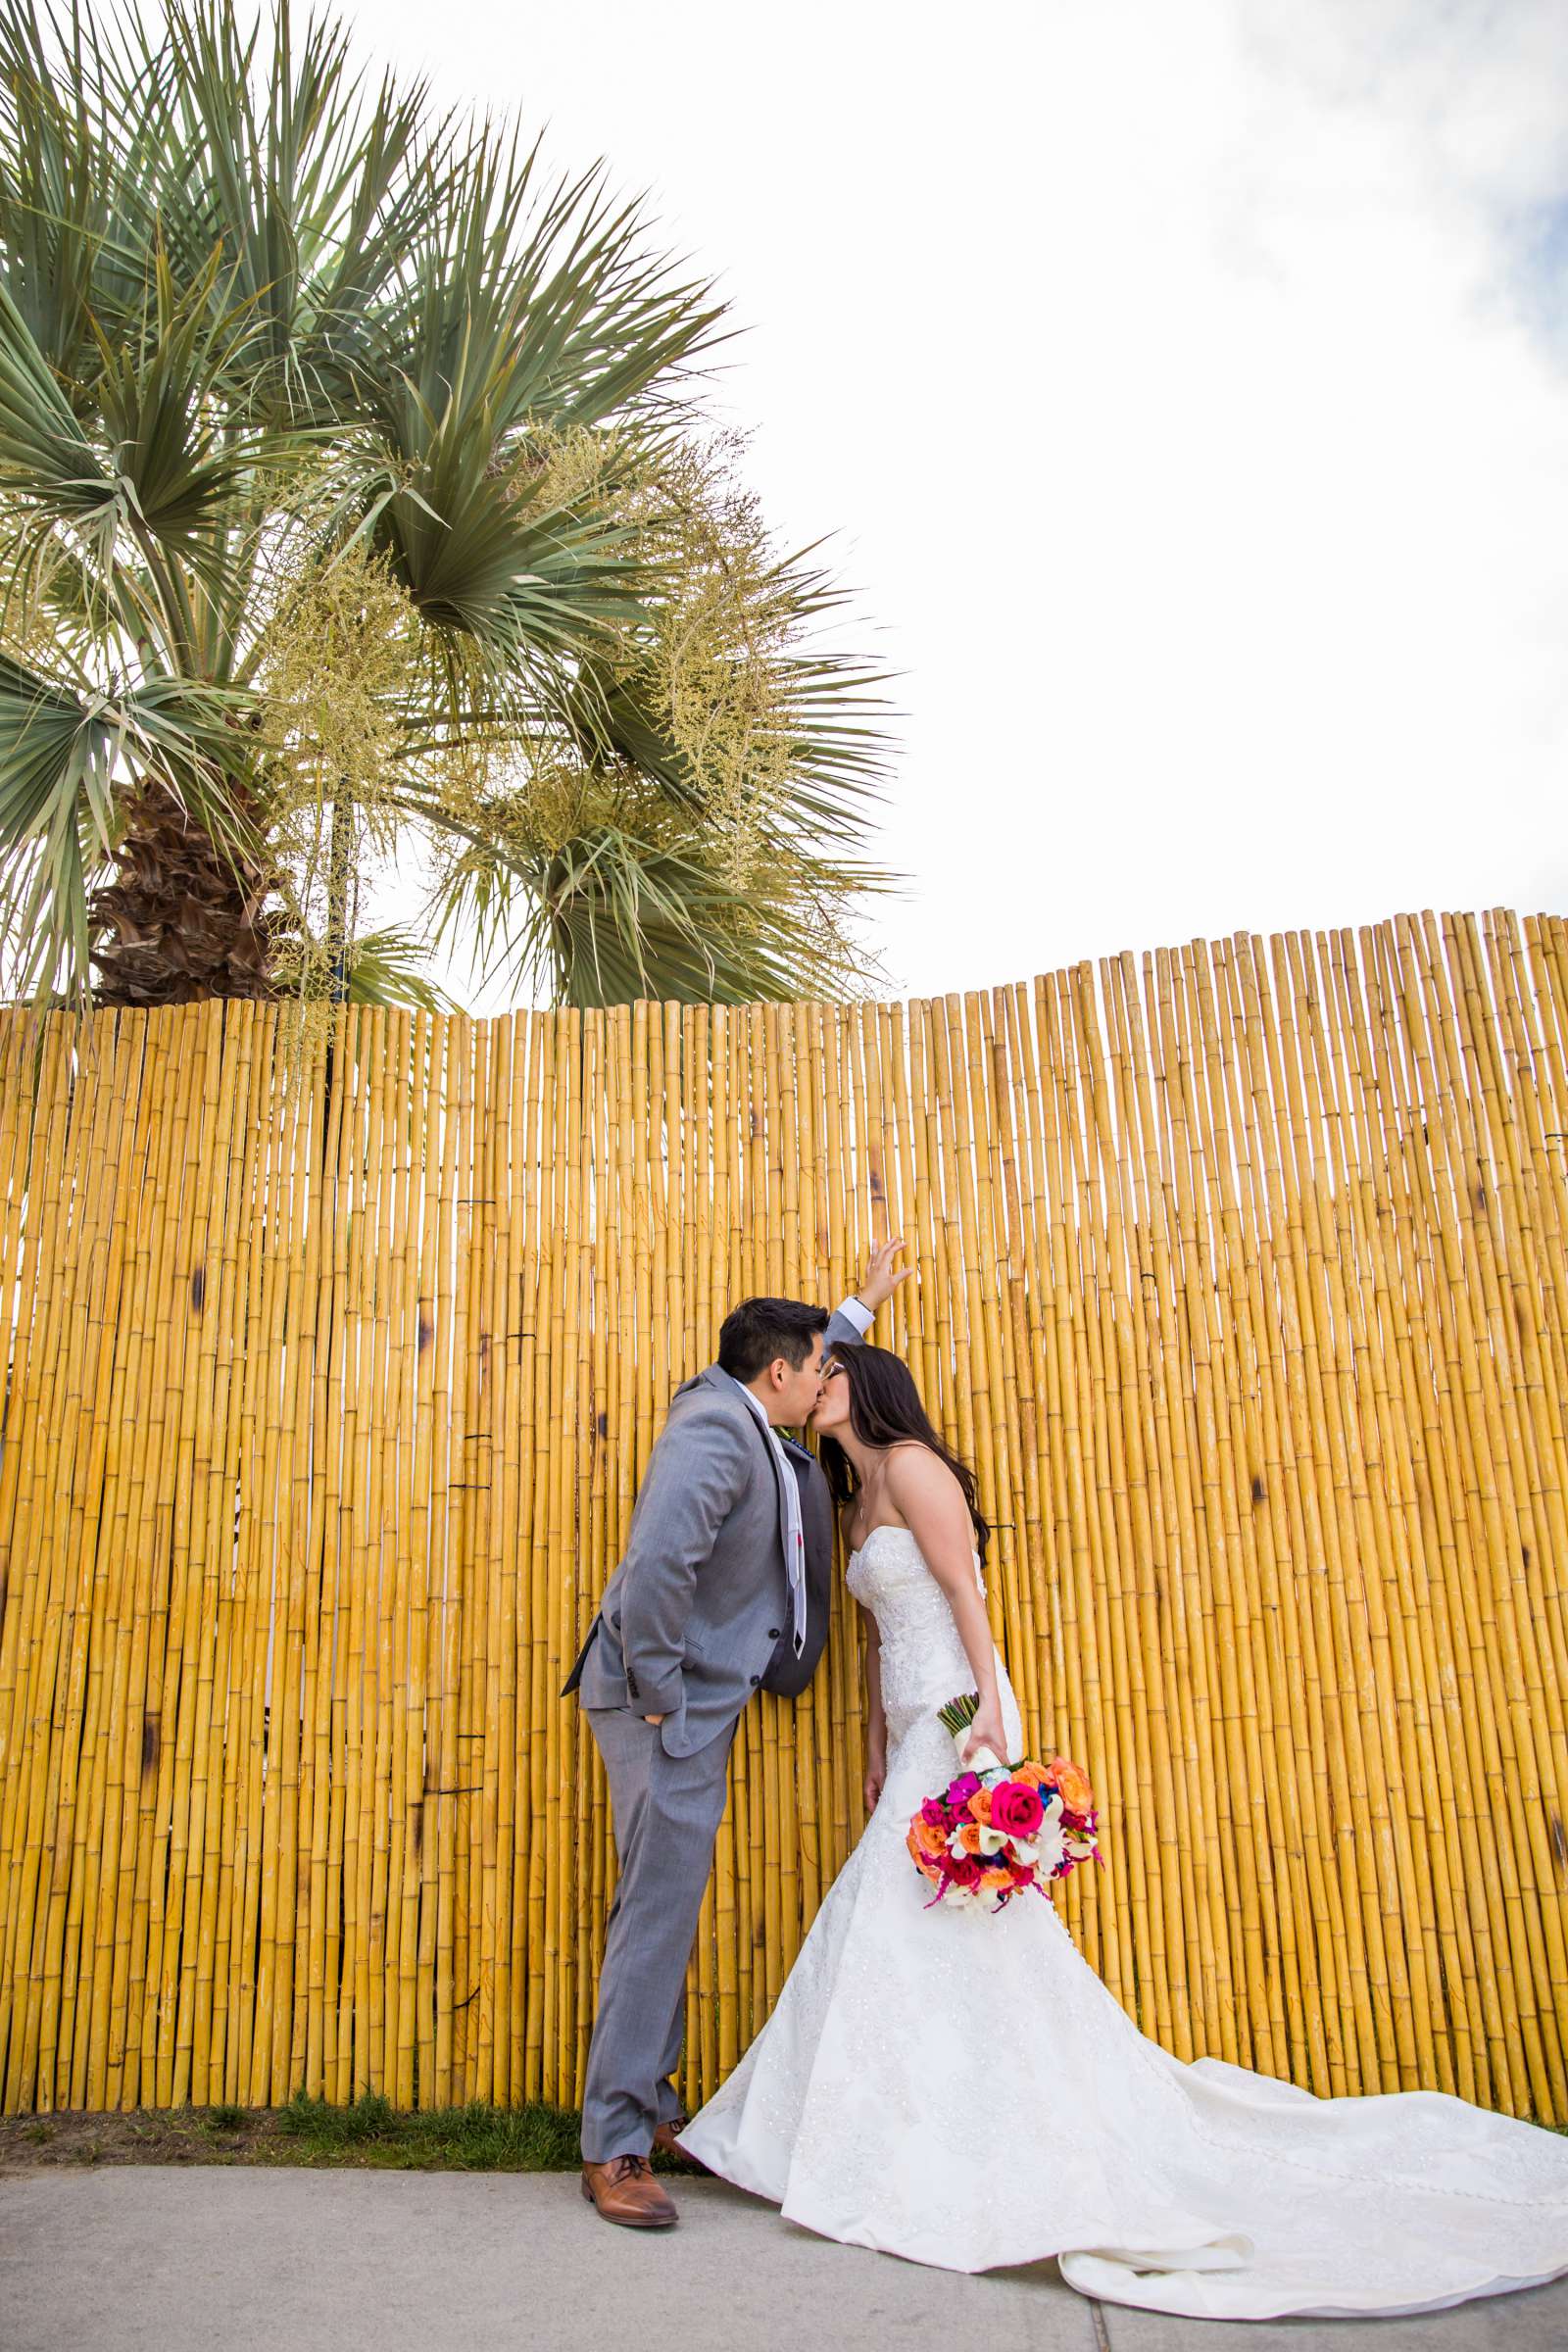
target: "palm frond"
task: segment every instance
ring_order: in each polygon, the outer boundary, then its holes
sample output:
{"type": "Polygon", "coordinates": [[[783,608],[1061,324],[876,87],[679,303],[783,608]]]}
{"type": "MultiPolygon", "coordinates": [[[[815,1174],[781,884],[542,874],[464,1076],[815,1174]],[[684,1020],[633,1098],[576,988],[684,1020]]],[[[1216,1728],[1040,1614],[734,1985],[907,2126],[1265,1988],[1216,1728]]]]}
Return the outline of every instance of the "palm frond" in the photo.
{"type": "Polygon", "coordinates": [[[408,813],[466,845],[429,900],[435,945],[451,932],[466,938],[518,988],[580,1004],[627,1002],[639,997],[739,1003],[789,997],[839,998],[857,993],[877,967],[849,938],[845,917],[854,905],[898,885],[868,864],[815,858],[778,837],[763,841],[744,875],[730,870],[703,826],[673,824],[668,811],[633,787],[612,798],[612,814],[596,819],[590,790],[576,830],[544,825],[538,835],[465,825],[426,804],[407,802],[408,813]]]}
{"type": "Polygon", "coordinates": [[[429,948],[404,927],[390,926],[360,935],[346,956],[347,1001],[353,1004],[409,1006],[437,1014],[461,1010],[458,1001],[430,980],[423,967],[429,948]]]}

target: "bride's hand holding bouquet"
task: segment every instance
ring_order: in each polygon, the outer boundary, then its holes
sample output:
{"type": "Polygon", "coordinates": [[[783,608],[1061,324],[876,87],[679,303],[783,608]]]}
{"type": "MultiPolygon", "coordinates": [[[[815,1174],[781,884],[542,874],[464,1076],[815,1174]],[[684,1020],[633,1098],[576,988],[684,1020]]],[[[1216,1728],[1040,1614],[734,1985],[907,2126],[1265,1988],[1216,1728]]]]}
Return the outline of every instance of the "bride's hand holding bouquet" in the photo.
{"type": "Polygon", "coordinates": [[[1054,1879],[1067,1875],[1080,1860],[1101,1860],[1093,1789],[1083,1769],[1066,1757],[1007,1764],[1005,1736],[977,1691],[956,1697],[937,1710],[965,1767],[941,1793],[927,1798],[910,1821],[906,1842],[912,1860],[933,1890],[927,1908],[947,1898],[960,1907],[1000,1910],[1017,1893],[1032,1888],[1049,1898],[1054,1879]]]}
{"type": "Polygon", "coordinates": [[[950,1724],[957,1742],[960,1760],[965,1768],[979,1772],[986,1765],[998,1770],[1005,1765],[1007,1745],[999,1697],[994,1692],[979,1702],[962,1733],[950,1724]]]}

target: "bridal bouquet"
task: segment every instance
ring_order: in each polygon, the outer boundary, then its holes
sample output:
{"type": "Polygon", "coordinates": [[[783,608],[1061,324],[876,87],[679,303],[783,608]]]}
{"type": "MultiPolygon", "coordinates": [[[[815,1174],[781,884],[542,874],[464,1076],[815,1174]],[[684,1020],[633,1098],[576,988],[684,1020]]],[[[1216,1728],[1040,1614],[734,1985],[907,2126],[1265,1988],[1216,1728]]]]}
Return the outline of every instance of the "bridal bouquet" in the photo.
{"type": "MultiPolygon", "coordinates": [[[[963,1907],[999,1910],[1015,1894],[1030,1887],[1049,1897],[1051,1884],[1086,1859],[1101,1861],[1093,1789],[1083,1769],[1066,1757],[1008,1766],[984,1747],[939,1795],[927,1798],[912,1818],[906,1842],[916,1866],[935,1890],[926,1908],[945,1898],[963,1907]]],[[[959,1749],[980,1703],[976,1692],[951,1700],[937,1712],[959,1749]]]]}

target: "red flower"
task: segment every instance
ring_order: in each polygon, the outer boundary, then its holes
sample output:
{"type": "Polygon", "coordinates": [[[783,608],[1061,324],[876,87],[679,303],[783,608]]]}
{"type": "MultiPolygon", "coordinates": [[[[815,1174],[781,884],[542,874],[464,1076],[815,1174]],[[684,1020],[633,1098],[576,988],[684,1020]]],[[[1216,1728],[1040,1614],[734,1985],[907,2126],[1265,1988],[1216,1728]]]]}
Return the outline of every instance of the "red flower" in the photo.
{"type": "Polygon", "coordinates": [[[991,1790],[991,1826],[1010,1838],[1029,1838],[1042,1823],[1044,1807],[1038,1788],[1020,1781],[1008,1781],[994,1786],[991,1790]]]}

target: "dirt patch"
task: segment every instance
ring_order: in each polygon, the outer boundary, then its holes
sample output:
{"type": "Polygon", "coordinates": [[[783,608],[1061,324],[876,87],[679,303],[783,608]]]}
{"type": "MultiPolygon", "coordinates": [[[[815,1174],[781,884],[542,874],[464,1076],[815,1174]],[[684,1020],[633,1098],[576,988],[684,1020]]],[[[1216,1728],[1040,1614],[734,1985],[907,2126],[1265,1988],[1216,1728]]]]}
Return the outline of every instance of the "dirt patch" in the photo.
{"type": "MultiPolygon", "coordinates": [[[[538,2171],[575,2170],[580,2162],[580,2115],[537,2100],[508,2109],[475,2100],[458,2108],[399,2111],[380,2093],[367,2092],[345,2107],[300,2092],[281,2108],[245,2109],[236,2105],[105,2113],[67,2112],[0,2119],[0,2174],[54,2165],[199,2164],[374,2169],[538,2171]]],[[[683,2169],[684,2161],[655,2156],[656,2169],[683,2169]]]]}
{"type": "MultiPolygon", "coordinates": [[[[318,2155],[282,2131],[277,2111],[247,2112],[239,2125],[215,2124],[205,2108],[165,2112],[57,2113],[49,2115],[0,2118],[0,2173],[56,2165],[301,2163],[319,2161],[318,2155]]],[[[361,2150],[357,2160],[367,2161],[370,2152],[361,2150]]]]}

